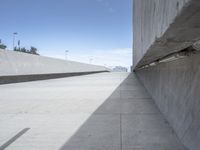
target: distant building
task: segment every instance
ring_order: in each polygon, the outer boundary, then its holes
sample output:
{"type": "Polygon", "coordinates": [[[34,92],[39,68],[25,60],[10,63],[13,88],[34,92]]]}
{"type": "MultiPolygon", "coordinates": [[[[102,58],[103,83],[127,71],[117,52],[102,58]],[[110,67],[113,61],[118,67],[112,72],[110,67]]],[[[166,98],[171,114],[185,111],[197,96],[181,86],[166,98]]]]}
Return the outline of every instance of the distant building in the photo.
{"type": "Polygon", "coordinates": [[[117,66],[113,68],[113,72],[128,72],[128,69],[125,67],[119,66],[117,66]]]}

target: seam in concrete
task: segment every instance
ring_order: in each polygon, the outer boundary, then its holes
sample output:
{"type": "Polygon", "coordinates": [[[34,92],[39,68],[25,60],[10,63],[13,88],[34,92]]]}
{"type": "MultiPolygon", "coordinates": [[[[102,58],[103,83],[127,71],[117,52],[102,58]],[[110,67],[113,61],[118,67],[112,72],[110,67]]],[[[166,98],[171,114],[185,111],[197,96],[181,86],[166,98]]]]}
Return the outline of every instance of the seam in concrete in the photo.
{"type": "Polygon", "coordinates": [[[120,149],[122,150],[123,148],[122,141],[123,143],[122,136],[122,114],[120,112],[120,149]]]}
{"type": "MultiPolygon", "coordinates": [[[[120,109],[120,146],[121,150],[123,149],[123,144],[122,141],[123,143],[122,134],[122,116],[121,112],[122,112],[120,109]]],[[[120,94],[120,102],[122,100],[121,97],[121,74],[120,76],[120,86],[119,84],[120,92],[119,90],[120,94]]]]}

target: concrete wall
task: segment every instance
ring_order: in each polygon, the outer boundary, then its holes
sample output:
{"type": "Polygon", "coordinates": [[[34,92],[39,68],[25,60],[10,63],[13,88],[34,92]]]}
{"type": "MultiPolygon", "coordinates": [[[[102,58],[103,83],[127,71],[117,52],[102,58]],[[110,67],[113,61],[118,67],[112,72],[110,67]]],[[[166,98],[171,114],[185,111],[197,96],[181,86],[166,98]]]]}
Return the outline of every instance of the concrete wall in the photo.
{"type": "Polygon", "coordinates": [[[200,40],[200,0],[134,0],[134,24],[133,63],[133,67],[138,77],[152,97],[155,101],[161,112],[162,112],[173,128],[178,137],[188,150],[200,150],[200,79],[200,55],[198,52],[187,57],[170,62],[160,63],[150,67],[141,69],[142,66],[146,65],[179,51],[188,49],[188,47],[192,47],[196,42],[200,40]]]}
{"type": "Polygon", "coordinates": [[[143,69],[139,70],[136,72],[139,78],[142,82],[155,101],[158,106],[173,128],[184,145],[190,150],[199,150],[200,148],[200,87],[200,54],[188,57],[167,63],[162,63],[156,66],[143,69]]]}
{"type": "Polygon", "coordinates": [[[21,81],[25,81],[27,79],[33,80],[35,78],[34,75],[37,75],[38,79],[45,79],[45,77],[52,78],[56,77],[60,77],[79,74],[94,73],[106,71],[108,71],[108,69],[102,66],[91,65],[82,63],[57,59],[28,54],[23,53],[4,50],[0,50],[0,83],[7,80],[12,82],[15,80],[21,81]],[[19,77],[17,78],[13,78],[13,76],[19,77]],[[21,80],[22,76],[24,78],[21,80]],[[51,76],[48,74],[52,74],[51,76]]]}
{"type": "Polygon", "coordinates": [[[134,0],[134,10],[133,14],[134,18],[133,21],[134,25],[133,29],[134,33],[133,56],[133,65],[138,67],[149,63],[157,59],[166,55],[180,50],[189,47],[191,44],[200,39],[199,34],[200,36],[200,26],[199,22],[200,14],[200,0],[134,0]]]}

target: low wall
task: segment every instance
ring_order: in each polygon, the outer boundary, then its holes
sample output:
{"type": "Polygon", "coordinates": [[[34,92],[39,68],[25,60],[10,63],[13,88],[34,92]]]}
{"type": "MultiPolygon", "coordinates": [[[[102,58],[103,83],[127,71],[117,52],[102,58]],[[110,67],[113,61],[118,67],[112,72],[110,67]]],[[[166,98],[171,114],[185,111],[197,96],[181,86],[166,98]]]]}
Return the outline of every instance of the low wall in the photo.
{"type": "Polygon", "coordinates": [[[9,51],[5,50],[0,50],[0,84],[17,82],[44,79],[63,77],[69,76],[80,75],[110,71],[108,69],[102,66],[91,65],[72,61],[68,61],[57,59],[46,57],[34,55],[18,52],[9,51]]]}
{"type": "Polygon", "coordinates": [[[182,142],[189,150],[199,150],[200,148],[200,87],[200,55],[197,54],[192,56],[177,60],[166,63],[161,63],[156,66],[149,67],[144,69],[136,70],[136,74],[151,95],[154,100],[161,111],[167,119],[182,142]]]}

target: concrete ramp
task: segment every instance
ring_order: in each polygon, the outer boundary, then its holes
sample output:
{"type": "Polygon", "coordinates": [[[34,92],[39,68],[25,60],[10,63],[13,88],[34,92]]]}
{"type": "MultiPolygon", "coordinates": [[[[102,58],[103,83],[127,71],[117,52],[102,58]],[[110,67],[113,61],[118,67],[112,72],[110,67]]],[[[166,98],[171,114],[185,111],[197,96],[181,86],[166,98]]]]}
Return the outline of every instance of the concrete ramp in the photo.
{"type": "Polygon", "coordinates": [[[12,84],[0,85],[0,123],[0,149],[5,148],[8,150],[185,150],[182,144],[176,136],[171,127],[165,119],[143,86],[134,74],[122,73],[103,73],[97,74],[58,79],[12,84]]]}

